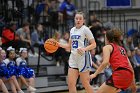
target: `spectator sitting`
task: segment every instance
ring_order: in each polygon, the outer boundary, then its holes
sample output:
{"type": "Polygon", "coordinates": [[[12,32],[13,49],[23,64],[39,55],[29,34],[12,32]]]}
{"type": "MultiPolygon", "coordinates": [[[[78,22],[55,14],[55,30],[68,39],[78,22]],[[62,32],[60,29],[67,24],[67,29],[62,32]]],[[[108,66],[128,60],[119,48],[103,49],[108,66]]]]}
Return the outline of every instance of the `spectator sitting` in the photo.
{"type": "MultiPolygon", "coordinates": [[[[67,32],[65,32],[62,38],[60,38],[59,42],[65,44],[67,44],[69,40],[69,33],[67,32]]],[[[70,52],[70,49],[65,49],[65,51],[70,52]]]]}
{"type": "MultiPolygon", "coordinates": [[[[32,46],[39,47],[40,47],[41,51],[44,51],[44,40],[43,31],[44,33],[43,25],[42,24],[38,24],[35,26],[35,30],[31,33],[31,42],[32,46]]],[[[35,53],[35,55],[36,55],[36,54],[35,53]]]]}
{"type": "MultiPolygon", "coordinates": [[[[70,49],[66,48],[65,49],[61,48],[61,49],[60,53],[61,51],[62,60],[64,63],[64,67],[65,75],[69,74],[68,73],[68,62],[70,54],[70,49]]],[[[69,34],[68,32],[65,32],[63,36],[59,41],[60,43],[64,44],[68,44],[70,35],[69,34]]]]}
{"type": "MultiPolygon", "coordinates": [[[[97,60],[95,57],[96,51],[94,48],[92,51],[91,49],[91,53],[92,65],[93,69],[92,70],[90,73],[91,74],[95,73],[95,71],[98,67],[97,60]]],[[[98,75],[97,77],[91,80],[90,83],[91,85],[94,85],[94,87],[98,87],[97,83],[98,85],[98,75]],[[95,84],[93,84],[93,83],[94,83],[95,84]]]]}
{"type": "Polygon", "coordinates": [[[58,30],[58,22],[59,24],[58,19],[58,7],[57,0],[50,0],[50,4],[48,12],[49,14],[49,21],[51,26],[54,30],[58,30]]]}
{"type": "Polygon", "coordinates": [[[125,47],[126,51],[130,51],[130,49],[134,49],[133,39],[132,35],[127,35],[127,36],[123,41],[124,49],[125,47]]]}
{"type": "Polygon", "coordinates": [[[2,47],[3,49],[7,49],[9,46],[13,46],[14,48],[14,42],[16,38],[15,37],[16,23],[14,22],[9,22],[11,23],[7,26],[9,27],[4,28],[2,32],[2,39],[1,37],[2,43],[2,47]]]}
{"type": "Polygon", "coordinates": [[[103,39],[103,43],[100,39],[102,36],[104,39],[104,36],[101,31],[102,31],[102,26],[100,20],[98,20],[95,14],[90,17],[91,22],[88,24],[92,26],[89,27],[91,31],[95,38],[96,44],[97,42],[96,53],[97,53],[101,52],[99,51],[103,49],[100,48],[102,48],[104,41],[103,39]]]}
{"type": "Polygon", "coordinates": [[[136,55],[135,56],[138,64],[140,64],[140,49],[136,49],[136,55]]]}
{"type": "MultiPolygon", "coordinates": [[[[56,54],[54,56],[56,60],[56,65],[59,66],[60,66],[60,62],[62,61],[62,57],[61,54],[62,48],[60,46],[57,51],[53,54],[56,54]]],[[[56,31],[54,34],[53,38],[57,41],[59,42],[59,41],[61,37],[61,36],[60,32],[56,31]]]]}
{"type": "Polygon", "coordinates": [[[136,65],[135,72],[136,80],[136,84],[140,84],[140,49],[136,49],[136,52],[135,57],[137,62],[136,65]]]}
{"type": "Polygon", "coordinates": [[[15,49],[10,46],[10,47],[7,48],[6,59],[3,57],[4,61],[3,59],[3,63],[4,63],[6,68],[8,69],[8,74],[5,75],[5,77],[11,80],[12,80],[14,81],[10,81],[10,83],[12,90],[13,93],[24,93],[21,89],[18,82],[17,81],[16,77],[17,73],[16,75],[17,71],[15,61],[14,62],[15,56],[15,49]]]}
{"type": "MultiPolygon", "coordinates": [[[[22,27],[23,28],[19,28],[16,32],[17,36],[18,35],[21,42],[19,42],[19,46],[22,47],[26,48],[31,49],[32,55],[30,52],[29,56],[34,56],[35,54],[35,52],[31,44],[30,34],[29,23],[27,22],[25,22],[22,27]]],[[[18,44],[17,43],[17,45],[18,45],[18,44]]]]}
{"type": "Polygon", "coordinates": [[[38,44],[39,45],[44,44],[43,33],[43,26],[40,24],[38,24],[35,26],[35,30],[31,33],[31,41],[32,45],[34,45],[38,44]]]}
{"type": "Polygon", "coordinates": [[[19,54],[20,52],[20,58],[19,56],[16,60],[17,69],[18,71],[17,72],[19,81],[22,81],[18,83],[22,84],[21,85],[21,87],[24,83],[25,85],[26,86],[28,91],[32,93],[34,93],[36,90],[36,88],[34,88],[35,83],[34,80],[35,82],[34,78],[35,80],[35,75],[34,70],[27,66],[27,63],[25,59],[27,58],[27,49],[25,48],[20,48],[19,54]]]}
{"type": "Polygon", "coordinates": [[[76,9],[75,7],[71,2],[71,0],[64,0],[61,5],[59,9],[59,13],[60,19],[64,21],[65,23],[66,21],[66,25],[67,29],[65,30],[69,31],[74,25],[74,19],[73,21],[76,9]]]}
{"type": "Polygon", "coordinates": [[[138,43],[138,36],[137,38],[138,34],[138,30],[131,28],[133,29],[129,29],[126,34],[128,35],[126,36],[132,36],[133,37],[133,41],[134,47],[138,46],[139,41],[138,43]]]}
{"type": "Polygon", "coordinates": [[[35,17],[37,24],[39,22],[44,23],[45,20],[46,22],[46,18],[48,15],[48,11],[49,5],[48,0],[40,0],[36,7],[35,11],[35,15],[36,19],[35,17]],[[41,17],[40,18],[40,16],[41,16],[41,17]]]}

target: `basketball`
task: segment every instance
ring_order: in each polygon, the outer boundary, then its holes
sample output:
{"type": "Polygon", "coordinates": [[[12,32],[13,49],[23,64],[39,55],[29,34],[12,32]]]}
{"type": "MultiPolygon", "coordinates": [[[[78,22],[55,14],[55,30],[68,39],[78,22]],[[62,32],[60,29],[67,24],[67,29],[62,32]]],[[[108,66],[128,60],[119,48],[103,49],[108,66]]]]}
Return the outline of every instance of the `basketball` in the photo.
{"type": "Polygon", "coordinates": [[[55,39],[49,38],[51,39],[47,39],[44,44],[44,46],[45,50],[49,53],[53,53],[57,50],[59,46],[57,41],[55,39]]]}

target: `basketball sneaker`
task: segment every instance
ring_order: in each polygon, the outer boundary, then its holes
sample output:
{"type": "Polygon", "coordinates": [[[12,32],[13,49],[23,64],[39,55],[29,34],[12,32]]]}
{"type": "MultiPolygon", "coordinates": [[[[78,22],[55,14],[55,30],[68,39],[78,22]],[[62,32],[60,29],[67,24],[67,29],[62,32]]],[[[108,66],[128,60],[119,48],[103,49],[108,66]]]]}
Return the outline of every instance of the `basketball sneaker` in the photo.
{"type": "Polygon", "coordinates": [[[36,88],[35,88],[31,86],[30,86],[26,89],[29,91],[36,91],[36,88]]]}

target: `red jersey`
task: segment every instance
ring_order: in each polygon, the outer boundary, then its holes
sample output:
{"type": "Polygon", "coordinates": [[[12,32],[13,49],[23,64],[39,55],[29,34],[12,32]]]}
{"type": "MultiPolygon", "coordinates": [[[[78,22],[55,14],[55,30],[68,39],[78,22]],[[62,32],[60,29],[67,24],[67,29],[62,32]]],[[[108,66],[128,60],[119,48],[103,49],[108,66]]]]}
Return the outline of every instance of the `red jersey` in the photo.
{"type": "Polygon", "coordinates": [[[124,48],[116,44],[110,43],[112,45],[113,49],[112,54],[111,52],[109,63],[110,61],[111,68],[112,66],[113,71],[120,67],[129,69],[130,71],[130,68],[129,63],[127,58],[127,54],[124,48]]]}
{"type": "Polygon", "coordinates": [[[15,39],[15,37],[14,32],[9,29],[4,29],[2,32],[2,43],[6,43],[15,39]]]}

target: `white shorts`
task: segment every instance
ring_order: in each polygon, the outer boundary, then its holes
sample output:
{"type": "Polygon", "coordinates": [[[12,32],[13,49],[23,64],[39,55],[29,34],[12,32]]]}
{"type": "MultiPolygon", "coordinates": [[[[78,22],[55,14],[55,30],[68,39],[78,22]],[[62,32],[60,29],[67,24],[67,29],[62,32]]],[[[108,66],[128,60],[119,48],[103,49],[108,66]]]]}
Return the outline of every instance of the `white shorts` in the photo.
{"type": "Polygon", "coordinates": [[[92,61],[91,56],[89,52],[86,52],[86,53],[81,56],[81,55],[77,53],[76,54],[72,54],[72,52],[69,59],[69,64],[70,68],[74,68],[79,70],[79,72],[91,71],[92,69],[92,61]]]}

